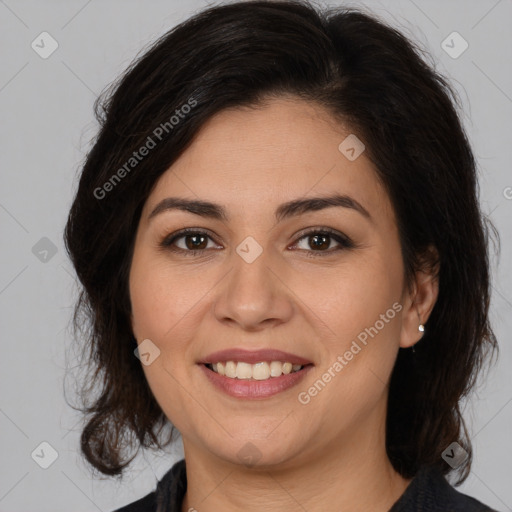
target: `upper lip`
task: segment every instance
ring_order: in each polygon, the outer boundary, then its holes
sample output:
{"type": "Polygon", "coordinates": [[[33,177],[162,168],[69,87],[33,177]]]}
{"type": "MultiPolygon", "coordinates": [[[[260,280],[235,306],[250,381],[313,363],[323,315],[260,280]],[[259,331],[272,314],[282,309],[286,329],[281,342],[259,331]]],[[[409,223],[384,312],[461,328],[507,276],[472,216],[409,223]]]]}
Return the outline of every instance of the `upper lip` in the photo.
{"type": "Polygon", "coordinates": [[[215,352],[210,354],[198,363],[205,364],[212,364],[220,362],[231,361],[244,362],[252,364],[268,361],[276,361],[289,362],[293,364],[307,365],[312,362],[302,357],[275,349],[263,349],[252,351],[239,348],[235,348],[231,349],[227,349],[215,352]]]}

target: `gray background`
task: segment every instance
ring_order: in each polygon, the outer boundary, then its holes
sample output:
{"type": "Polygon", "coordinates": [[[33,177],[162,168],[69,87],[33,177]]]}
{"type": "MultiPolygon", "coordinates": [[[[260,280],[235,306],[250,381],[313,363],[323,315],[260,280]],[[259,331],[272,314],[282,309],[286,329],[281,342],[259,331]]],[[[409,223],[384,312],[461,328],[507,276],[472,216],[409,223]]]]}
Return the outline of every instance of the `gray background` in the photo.
{"type": "MultiPolygon", "coordinates": [[[[94,478],[79,453],[80,416],[65,403],[63,390],[73,400],[72,379],[64,379],[67,365],[74,365],[69,322],[77,290],[73,269],[64,252],[62,232],[76,185],[76,176],[97,127],[91,107],[98,93],[120,73],[147,43],[208,4],[203,1],[178,2],[173,0],[147,2],[128,0],[33,1],[0,0],[0,46],[3,61],[0,69],[1,153],[0,219],[2,244],[0,259],[1,354],[0,361],[0,512],[109,511],[152,491],[157,480],[183,453],[179,444],[165,453],[141,453],[122,484],[108,478],[94,478]],[[58,49],[45,60],[30,45],[45,30],[58,42],[58,49]],[[59,455],[47,470],[39,466],[50,452],[38,449],[39,459],[30,455],[45,440],[59,455]]],[[[500,231],[502,242],[502,259],[492,261],[494,279],[491,317],[500,343],[501,357],[465,408],[475,450],[472,474],[460,489],[501,511],[512,510],[512,393],[510,333],[512,329],[511,256],[512,164],[512,70],[512,4],[511,0],[435,1],[405,0],[361,3],[429,49],[439,69],[455,83],[464,103],[464,121],[479,162],[481,179],[481,205],[500,231]],[[467,50],[456,59],[448,55],[440,44],[455,30],[470,44],[467,50]]],[[[453,42],[456,51],[462,42],[453,42]]]]}

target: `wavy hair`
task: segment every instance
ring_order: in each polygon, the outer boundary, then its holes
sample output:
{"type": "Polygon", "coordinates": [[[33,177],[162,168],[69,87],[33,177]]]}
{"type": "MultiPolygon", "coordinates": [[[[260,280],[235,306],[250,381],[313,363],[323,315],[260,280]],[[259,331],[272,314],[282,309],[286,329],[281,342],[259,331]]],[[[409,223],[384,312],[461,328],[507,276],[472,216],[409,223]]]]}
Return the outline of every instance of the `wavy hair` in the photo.
{"type": "Polygon", "coordinates": [[[386,449],[393,466],[403,476],[411,479],[423,464],[438,465],[445,475],[453,470],[440,457],[450,443],[457,440],[470,455],[457,470],[460,484],[468,475],[471,463],[471,444],[459,403],[475,385],[478,373],[498,345],[488,318],[490,298],[489,233],[499,238],[493,224],[480,212],[476,162],[457,111],[461,104],[449,83],[425,60],[425,52],[403,34],[372,15],[355,8],[320,8],[306,1],[265,1],[257,0],[218,5],[199,12],[155,41],[94,104],[100,127],[85,160],[64,233],[64,242],[82,286],[72,321],[88,372],[80,393],[86,423],[81,434],[81,449],[88,462],[103,474],[120,476],[141,447],[161,449],[172,441],[174,429],[153,397],[134,349],[138,346],[131,329],[128,278],[136,231],[143,206],[157,180],[189,146],[204,123],[221,110],[234,107],[256,107],[271,97],[290,96],[322,106],[366,143],[366,151],[393,204],[399,231],[406,283],[410,285],[415,271],[426,267],[436,269],[440,291],[423,336],[414,351],[400,348],[389,386],[386,449]],[[126,164],[162,125],[155,147],[128,169],[126,164]],[[176,123],[169,120],[193,98],[194,106],[176,123]],[[170,424],[170,435],[162,439],[162,429],[170,424]],[[438,256],[428,250],[434,246],[438,256]]]}

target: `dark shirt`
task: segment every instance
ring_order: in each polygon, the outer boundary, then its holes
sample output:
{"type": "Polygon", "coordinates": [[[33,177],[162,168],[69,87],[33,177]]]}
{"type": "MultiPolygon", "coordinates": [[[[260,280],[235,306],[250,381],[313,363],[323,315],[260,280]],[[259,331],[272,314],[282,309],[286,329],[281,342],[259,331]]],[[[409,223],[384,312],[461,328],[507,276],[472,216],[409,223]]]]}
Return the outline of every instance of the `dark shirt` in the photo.
{"type": "MultiPolygon", "coordinates": [[[[434,467],[423,467],[416,475],[402,495],[388,512],[496,512],[475,499],[459,492],[449,484],[440,471],[434,467]]],[[[138,500],[113,512],[180,512],[187,485],[184,459],[175,464],[162,478],[158,483],[155,491],[138,500]]]]}

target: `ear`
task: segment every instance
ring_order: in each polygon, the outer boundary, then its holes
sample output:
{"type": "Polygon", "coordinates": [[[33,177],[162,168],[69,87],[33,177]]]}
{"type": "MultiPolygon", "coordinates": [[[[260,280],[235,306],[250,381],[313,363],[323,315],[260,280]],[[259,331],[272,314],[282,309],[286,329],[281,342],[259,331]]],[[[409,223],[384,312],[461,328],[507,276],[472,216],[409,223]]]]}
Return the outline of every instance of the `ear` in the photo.
{"type": "Polygon", "coordinates": [[[411,289],[405,289],[402,302],[403,306],[401,334],[400,339],[400,348],[409,348],[418,342],[425,333],[419,330],[420,324],[424,325],[426,330],[429,328],[425,325],[437,300],[439,291],[439,258],[437,250],[430,245],[422,259],[422,269],[416,271],[413,283],[411,289]]]}

